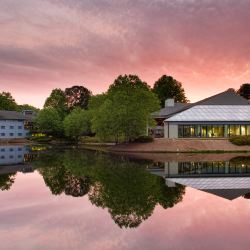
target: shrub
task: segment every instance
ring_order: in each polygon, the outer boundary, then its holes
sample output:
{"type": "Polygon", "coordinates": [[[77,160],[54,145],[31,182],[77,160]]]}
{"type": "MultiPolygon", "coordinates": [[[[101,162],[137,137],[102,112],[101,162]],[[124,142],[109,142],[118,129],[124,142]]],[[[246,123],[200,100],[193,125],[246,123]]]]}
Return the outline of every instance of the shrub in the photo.
{"type": "Polygon", "coordinates": [[[236,145],[241,146],[246,145],[250,145],[250,136],[233,136],[235,137],[231,137],[229,140],[230,142],[236,145]]]}
{"type": "Polygon", "coordinates": [[[134,140],[136,141],[134,142],[144,143],[148,143],[153,141],[153,137],[149,136],[140,136],[134,140]]]}

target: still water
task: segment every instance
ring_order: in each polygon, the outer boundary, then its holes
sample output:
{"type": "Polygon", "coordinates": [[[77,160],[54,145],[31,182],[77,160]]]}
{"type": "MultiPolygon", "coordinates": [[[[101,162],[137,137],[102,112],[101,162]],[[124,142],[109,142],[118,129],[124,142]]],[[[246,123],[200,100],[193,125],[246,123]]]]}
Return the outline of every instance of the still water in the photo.
{"type": "Polygon", "coordinates": [[[79,149],[51,149],[39,146],[30,148],[18,146],[0,146],[0,249],[139,249],[250,249],[249,231],[250,225],[250,155],[182,155],[166,154],[126,156],[112,155],[79,149]]]}

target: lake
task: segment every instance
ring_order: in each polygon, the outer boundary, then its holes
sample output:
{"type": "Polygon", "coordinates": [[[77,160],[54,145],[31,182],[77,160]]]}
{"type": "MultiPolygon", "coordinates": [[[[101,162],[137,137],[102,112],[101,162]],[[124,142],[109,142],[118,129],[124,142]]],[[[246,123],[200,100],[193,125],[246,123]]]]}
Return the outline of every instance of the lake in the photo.
{"type": "Polygon", "coordinates": [[[249,249],[250,207],[250,155],[238,154],[208,154],[204,155],[180,154],[173,154],[113,155],[99,152],[76,149],[48,148],[44,146],[34,146],[30,147],[17,145],[0,146],[0,231],[1,249],[139,249],[249,249]]]}

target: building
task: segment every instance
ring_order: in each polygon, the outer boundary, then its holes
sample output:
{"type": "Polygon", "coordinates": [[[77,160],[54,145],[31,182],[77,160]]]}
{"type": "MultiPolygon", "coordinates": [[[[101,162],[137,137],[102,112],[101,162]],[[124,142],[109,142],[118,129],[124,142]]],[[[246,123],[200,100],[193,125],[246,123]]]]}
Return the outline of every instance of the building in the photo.
{"type": "Polygon", "coordinates": [[[154,137],[177,138],[225,138],[237,135],[250,135],[250,102],[239,95],[231,88],[226,91],[218,94],[195,103],[190,103],[186,104],[182,103],[174,103],[173,99],[166,100],[165,108],[153,113],[152,115],[157,122],[157,126],[149,131],[154,137]]]}
{"type": "Polygon", "coordinates": [[[165,178],[166,185],[169,187],[174,187],[179,184],[203,191],[231,200],[245,195],[249,197],[250,191],[250,157],[238,157],[240,158],[235,158],[225,161],[204,161],[180,162],[174,161],[162,163],[161,165],[152,166],[148,168],[151,173],[165,178]]]}
{"type": "Polygon", "coordinates": [[[0,140],[19,139],[25,138],[29,136],[31,127],[32,125],[32,120],[34,119],[35,115],[33,111],[27,111],[27,110],[22,112],[10,111],[1,111],[0,109],[0,140]]]}

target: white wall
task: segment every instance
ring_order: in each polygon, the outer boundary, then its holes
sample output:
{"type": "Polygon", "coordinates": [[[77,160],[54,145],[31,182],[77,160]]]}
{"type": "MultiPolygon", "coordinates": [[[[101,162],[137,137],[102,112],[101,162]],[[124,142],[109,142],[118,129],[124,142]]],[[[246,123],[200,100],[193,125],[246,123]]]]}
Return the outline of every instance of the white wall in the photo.
{"type": "Polygon", "coordinates": [[[28,136],[29,131],[24,128],[24,121],[16,120],[0,120],[0,139],[7,139],[24,138],[28,136]]]}
{"type": "Polygon", "coordinates": [[[23,146],[16,146],[12,145],[14,146],[0,146],[0,165],[4,165],[17,164],[22,163],[24,160],[24,156],[29,152],[27,147],[23,146]]]}

